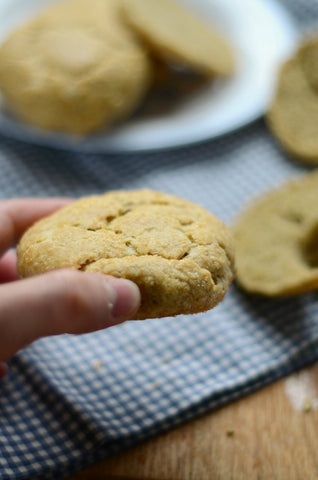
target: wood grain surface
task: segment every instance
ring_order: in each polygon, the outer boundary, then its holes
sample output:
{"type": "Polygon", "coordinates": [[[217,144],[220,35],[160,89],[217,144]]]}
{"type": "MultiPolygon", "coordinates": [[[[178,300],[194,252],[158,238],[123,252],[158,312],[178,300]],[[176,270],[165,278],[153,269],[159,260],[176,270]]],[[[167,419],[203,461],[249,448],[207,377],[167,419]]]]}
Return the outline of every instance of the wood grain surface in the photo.
{"type": "Polygon", "coordinates": [[[199,418],[165,434],[156,437],[69,477],[69,480],[125,480],[279,480],[318,480],[318,367],[314,365],[308,368],[225,407],[199,418]]]}

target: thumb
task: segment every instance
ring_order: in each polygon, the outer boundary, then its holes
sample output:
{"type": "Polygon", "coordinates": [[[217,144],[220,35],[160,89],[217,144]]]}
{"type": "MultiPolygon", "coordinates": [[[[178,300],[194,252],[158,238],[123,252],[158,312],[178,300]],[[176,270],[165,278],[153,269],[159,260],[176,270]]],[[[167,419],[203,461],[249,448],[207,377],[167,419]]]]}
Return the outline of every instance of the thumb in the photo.
{"type": "Polygon", "coordinates": [[[65,333],[83,333],[102,329],[132,318],[140,303],[140,293],[138,288],[135,284],[128,280],[116,278],[97,273],[86,273],[74,270],[61,269],[23,280],[2,285],[0,289],[0,362],[7,359],[20,349],[40,337],[65,333]]]}

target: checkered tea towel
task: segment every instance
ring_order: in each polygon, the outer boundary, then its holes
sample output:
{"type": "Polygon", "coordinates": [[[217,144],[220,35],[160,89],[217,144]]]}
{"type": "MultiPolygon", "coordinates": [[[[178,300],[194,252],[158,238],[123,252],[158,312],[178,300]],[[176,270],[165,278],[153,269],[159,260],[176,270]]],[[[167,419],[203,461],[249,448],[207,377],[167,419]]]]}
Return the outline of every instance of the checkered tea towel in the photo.
{"type": "MultiPolygon", "coordinates": [[[[262,299],[244,294],[233,284],[224,301],[211,311],[202,314],[126,323],[101,332],[79,336],[65,335],[39,340],[11,358],[9,375],[0,381],[0,479],[60,479],[85,466],[254,391],[318,358],[318,297],[314,293],[290,299],[262,299]]],[[[253,124],[220,138],[189,147],[149,153],[131,154],[81,154],[28,145],[0,136],[0,197],[56,195],[78,196],[113,189],[146,187],[175,194],[201,204],[227,223],[231,222],[244,203],[261,192],[297,174],[307,171],[306,167],[292,160],[282,152],[261,119],[253,124]]],[[[312,0],[284,0],[285,7],[289,9],[301,28],[311,27],[318,18],[318,4],[312,0]]]]}

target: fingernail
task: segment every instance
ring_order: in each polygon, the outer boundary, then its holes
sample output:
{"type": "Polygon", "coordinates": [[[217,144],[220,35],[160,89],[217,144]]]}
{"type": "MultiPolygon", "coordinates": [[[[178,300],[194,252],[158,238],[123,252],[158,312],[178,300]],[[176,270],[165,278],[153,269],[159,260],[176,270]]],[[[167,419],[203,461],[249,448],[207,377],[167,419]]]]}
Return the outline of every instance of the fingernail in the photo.
{"type": "Polygon", "coordinates": [[[131,319],[132,317],[138,309],[140,304],[140,293],[139,289],[137,285],[131,281],[126,279],[118,279],[113,277],[106,281],[106,287],[108,292],[109,302],[109,307],[113,317],[115,319],[118,321],[131,319]]]}

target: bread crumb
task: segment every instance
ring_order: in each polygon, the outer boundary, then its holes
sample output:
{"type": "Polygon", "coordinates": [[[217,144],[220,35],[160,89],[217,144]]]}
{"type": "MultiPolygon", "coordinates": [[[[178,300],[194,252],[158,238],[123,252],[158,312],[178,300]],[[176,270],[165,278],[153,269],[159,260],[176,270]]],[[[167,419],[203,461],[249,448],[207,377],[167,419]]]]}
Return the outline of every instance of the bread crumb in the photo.
{"type": "Polygon", "coordinates": [[[312,401],[310,397],[306,397],[304,400],[302,408],[303,412],[308,413],[313,409],[313,406],[312,401]]]}
{"type": "Polygon", "coordinates": [[[93,360],[92,364],[93,368],[96,372],[100,371],[103,365],[103,364],[101,359],[96,359],[94,360],[93,360]]]}
{"type": "Polygon", "coordinates": [[[227,437],[233,437],[234,435],[234,430],[232,429],[227,429],[226,432],[227,437]]]}

